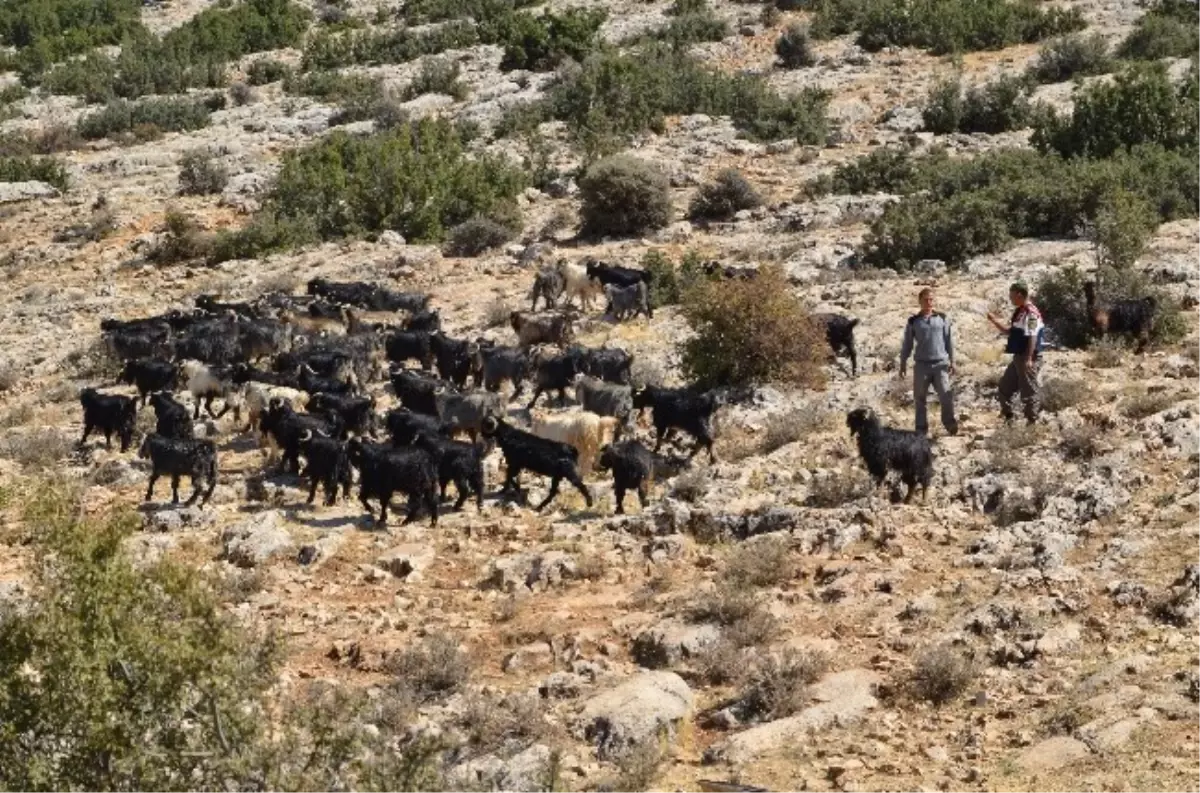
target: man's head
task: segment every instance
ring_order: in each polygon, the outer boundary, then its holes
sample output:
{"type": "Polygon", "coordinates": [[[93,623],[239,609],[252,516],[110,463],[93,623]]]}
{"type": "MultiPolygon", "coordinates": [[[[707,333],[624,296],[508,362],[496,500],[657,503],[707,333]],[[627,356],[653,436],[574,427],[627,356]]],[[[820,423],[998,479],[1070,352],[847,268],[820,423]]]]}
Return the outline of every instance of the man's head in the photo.
{"type": "Polygon", "coordinates": [[[1013,305],[1019,307],[1023,306],[1028,300],[1029,291],[1027,285],[1022,282],[1015,282],[1010,287],[1010,299],[1013,305]]]}
{"type": "Polygon", "coordinates": [[[921,290],[918,295],[919,303],[922,313],[928,314],[933,311],[934,305],[934,291],[930,288],[926,287],[921,290]]]}

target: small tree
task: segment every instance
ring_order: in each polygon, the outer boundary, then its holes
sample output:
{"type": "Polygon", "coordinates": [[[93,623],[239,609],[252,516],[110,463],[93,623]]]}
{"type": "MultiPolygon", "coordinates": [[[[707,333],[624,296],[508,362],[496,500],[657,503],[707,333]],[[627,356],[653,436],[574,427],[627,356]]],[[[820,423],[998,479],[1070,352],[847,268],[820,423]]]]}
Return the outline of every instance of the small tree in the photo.
{"type": "Polygon", "coordinates": [[[1101,199],[1091,231],[1100,265],[1119,268],[1130,267],[1144,250],[1158,222],[1157,214],[1147,201],[1141,197],[1123,190],[1115,190],[1108,193],[1101,199]]]}
{"type": "Polygon", "coordinates": [[[922,114],[923,124],[925,129],[936,134],[947,134],[958,130],[963,116],[963,99],[960,81],[956,77],[939,81],[930,89],[922,114]]]}
{"type": "Polygon", "coordinates": [[[228,183],[229,176],[225,167],[214,159],[212,153],[205,149],[199,148],[184,153],[180,159],[179,192],[183,195],[207,195],[221,192],[228,183]]]}
{"type": "Polygon", "coordinates": [[[699,281],[684,294],[681,310],[695,333],[681,345],[683,371],[692,379],[706,386],[739,386],[775,382],[811,387],[822,386],[824,379],[823,362],[827,348],[823,335],[810,319],[799,299],[795,296],[781,268],[768,264],[759,269],[757,278],[747,281],[699,281]]]}
{"type": "Polygon", "coordinates": [[[813,50],[808,31],[806,27],[798,23],[793,23],[788,26],[776,41],[775,52],[784,67],[790,69],[814,66],[817,61],[817,56],[813,50]]]}
{"type": "Polygon", "coordinates": [[[582,231],[585,235],[633,236],[664,227],[670,222],[671,210],[669,183],[665,175],[656,167],[642,160],[626,155],[618,155],[593,163],[580,181],[582,231]]]}

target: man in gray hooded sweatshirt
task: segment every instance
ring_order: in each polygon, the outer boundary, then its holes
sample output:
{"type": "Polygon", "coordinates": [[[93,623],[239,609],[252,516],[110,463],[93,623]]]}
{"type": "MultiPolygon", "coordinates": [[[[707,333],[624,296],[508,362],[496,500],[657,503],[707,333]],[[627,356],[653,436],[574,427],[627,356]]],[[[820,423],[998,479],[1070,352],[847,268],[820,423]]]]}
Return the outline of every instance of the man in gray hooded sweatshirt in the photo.
{"type": "Polygon", "coordinates": [[[941,405],[941,420],[949,435],[956,435],[958,430],[950,378],[955,373],[951,326],[949,319],[943,314],[934,310],[934,296],[932,288],[923,288],[918,296],[921,311],[908,319],[904,334],[900,358],[900,376],[905,377],[909,356],[914,355],[913,387],[916,409],[915,430],[925,435],[928,431],[927,404],[929,386],[933,386],[941,405]]]}

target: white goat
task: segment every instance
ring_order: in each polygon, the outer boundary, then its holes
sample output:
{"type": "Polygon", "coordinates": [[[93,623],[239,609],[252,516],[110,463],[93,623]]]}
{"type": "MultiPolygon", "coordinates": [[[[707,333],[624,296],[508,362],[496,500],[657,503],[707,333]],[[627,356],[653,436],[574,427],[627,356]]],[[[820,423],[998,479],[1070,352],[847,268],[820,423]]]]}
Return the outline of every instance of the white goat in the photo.
{"type": "Polygon", "coordinates": [[[585,266],[581,264],[569,263],[565,259],[559,261],[557,266],[564,280],[564,289],[562,295],[563,305],[568,305],[573,297],[578,296],[581,309],[585,310],[589,309],[592,298],[600,299],[603,295],[603,285],[589,278],[585,266]]]}
{"type": "Polygon", "coordinates": [[[235,420],[240,420],[240,404],[238,400],[231,397],[237,389],[229,380],[227,376],[220,374],[209,366],[197,360],[189,359],[180,362],[179,366],[182,378],[186,384],[186,388],[193,398],[194,402],[193,420],[199,418],[201,402],[210,416],[215,419],[221,418],[230,408],[234,409],[235,420]],[[213,411],[212,402],[217,396],[225,399],[225,404],[219,414],[213,411]]]}
{"type": "Polygon", "coordinates": [[[602,417],[588,411],[573,411],[562,413],[552,413],[534,410],[531,415],[532,422],[531,431],[537,436],[571,445],[579,452],[579,470],[583,475],[591,471],[601,448],[613,441],[620,424],[618,419],[611,417],[602,417]]]}

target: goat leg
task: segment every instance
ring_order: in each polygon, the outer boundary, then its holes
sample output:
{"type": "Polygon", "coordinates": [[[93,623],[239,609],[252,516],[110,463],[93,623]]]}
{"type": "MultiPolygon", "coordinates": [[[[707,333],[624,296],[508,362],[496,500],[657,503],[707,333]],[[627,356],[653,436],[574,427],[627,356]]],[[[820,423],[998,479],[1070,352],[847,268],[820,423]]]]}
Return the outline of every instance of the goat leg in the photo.
{"type": "Polygon", "coordinates": [[[158,474],[152,472],[149,479],[148,486],[144,500],[147,502],[151,500],[153,491],[158,475],[158,474]]]}
{"type": "Polygon", "coordinates": [[[557,496],[559,489],[561,478],[562,477],[556,476],[551,479],[551,487],[546,497],[535,509],[535,511],[539,512],[543,509],[557,496]]]}
{"type": "Polygon", "coordinates": [[[179,503],[179,496],[178,492],[181,475],[177,474],[172,474],[171,478],[172,496],[172,504],[174,505],[179,503]]]}

